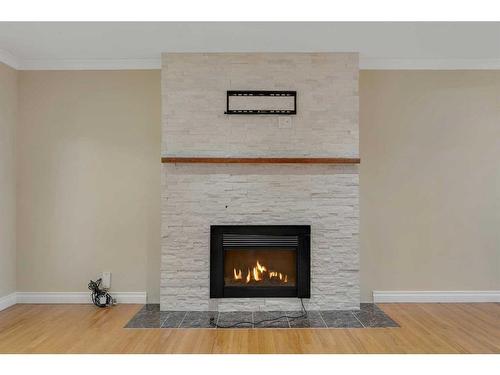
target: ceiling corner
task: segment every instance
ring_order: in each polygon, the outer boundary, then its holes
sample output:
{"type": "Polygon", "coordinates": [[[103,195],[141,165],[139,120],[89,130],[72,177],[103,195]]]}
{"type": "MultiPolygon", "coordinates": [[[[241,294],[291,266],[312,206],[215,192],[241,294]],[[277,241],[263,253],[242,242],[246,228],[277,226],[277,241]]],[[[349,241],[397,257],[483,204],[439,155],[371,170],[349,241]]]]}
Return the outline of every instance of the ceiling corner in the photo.
{"type": "Polygon", "coordinates": [[[0,50],[0,62],[5,64],[17,70],[20,68],[19,59],[9,52],[5,50],[1,49],[0,50]]]}

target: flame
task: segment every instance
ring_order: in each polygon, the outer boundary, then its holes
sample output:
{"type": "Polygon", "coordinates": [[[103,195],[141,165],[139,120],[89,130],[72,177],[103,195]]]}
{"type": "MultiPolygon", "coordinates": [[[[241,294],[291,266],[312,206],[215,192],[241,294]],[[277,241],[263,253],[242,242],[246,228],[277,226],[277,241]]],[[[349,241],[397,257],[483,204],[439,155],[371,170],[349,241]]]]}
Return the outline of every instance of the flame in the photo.
{"type": "Polygon", "coordinates": [[[262,267],[257,259],[257,269],[260,270],[258,271],[262,273],[268,270],[267,269],[267,268],[263,266],[262,267]]]}
{"type": "Polygon", "coordinates": [[[259,268],[255,267],[253,269],[253,277],[255,281],[261,281],[261,280],[258,269],[259,268]]]}
{"type": "Polygon", "coordinates": [[[249,268],[248,271],[246,279],[246,283],[249,283],[251,279],[251,274],[249,268]]]}
{"type": "Polygon", "coordinates": [[[233,271],[234,275],[234,279],[237,280],[241,280],[242,278],[242,272],[240,268],[238,271],[238,273],[234,267],[233,271]]]}
{"type": "MultiPolygon", "coordinates": [[[[267,279],[271,280],[275,278],[279,279],[282,283],[288,283],[288,276],[280,272],[274,271],[268,271],[268,268],[260,263],[257,259],[256,265],[251,268],[247,268],[247,273],[245,279],[245,283],[249,283],[252,281],[259,282],[264,280],[264,273],[267,272],[267,279]]],[[[243,280],[242,270],[240,269],[233,268],[233,272],[234,280],[243,280]]]]}

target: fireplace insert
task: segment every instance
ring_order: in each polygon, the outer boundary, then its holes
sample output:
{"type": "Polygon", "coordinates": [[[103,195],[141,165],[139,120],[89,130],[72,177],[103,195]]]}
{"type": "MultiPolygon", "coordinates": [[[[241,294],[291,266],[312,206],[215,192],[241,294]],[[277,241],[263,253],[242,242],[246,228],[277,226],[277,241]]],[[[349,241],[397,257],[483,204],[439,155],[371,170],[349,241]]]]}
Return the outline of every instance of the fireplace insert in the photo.
{"type": "Polygon", "coordinates": [[[241,225],[219,226],[211,226],[210,291],[210,298],[265,297],[287,297],[310,298],[310,226],[302,226],[288,225],[284,226],[264,225],[241,225]]]}

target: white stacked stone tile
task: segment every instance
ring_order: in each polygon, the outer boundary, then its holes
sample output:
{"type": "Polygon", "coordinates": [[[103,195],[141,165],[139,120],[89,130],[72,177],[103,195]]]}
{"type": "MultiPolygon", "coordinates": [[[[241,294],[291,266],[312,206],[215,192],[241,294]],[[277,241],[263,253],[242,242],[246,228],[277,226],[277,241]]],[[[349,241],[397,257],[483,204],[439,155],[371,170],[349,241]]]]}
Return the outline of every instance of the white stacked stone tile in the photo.
{"type": "Polygon", "coordinates": [[[324,156],[354,157],[358,155],[359,128],[358,123],[358,55],[354,53],[260,53],[248,54],[206,53],[169,53],[163,55],[162,84],[163,112],[163,124],[162,151],[164,155],[207,155],[324,156]],[[225,115],[226,90],[297,90],[297,115],[292,116],[292,127],[279,127],[279,116],[257,116],[225,115]]]}
{"type": "MultiPolygon", "coordinates": [[[[305,302],[309,309],[347,309],[359,307],[359,190],[358,167],[353,165],[264,165],[164,164],[162,168],[161,310],[299,310],[300,306],[297,299],[209,299],[209,253],[210,225],[246,224],[293,225],[311,225],[311,299],[305,302]]],[[[162,82],[163,109],[162,156],[317,156],[358,157],[358,71],[357,54],[320,53],[316,54],[259,54],[164,54],[163,59],[162,82]],[[225,116],[226,89],[254,90],[298,90],[298,115],[292,117],[292,127],[279,127],[278,116],[225,116]]]]}

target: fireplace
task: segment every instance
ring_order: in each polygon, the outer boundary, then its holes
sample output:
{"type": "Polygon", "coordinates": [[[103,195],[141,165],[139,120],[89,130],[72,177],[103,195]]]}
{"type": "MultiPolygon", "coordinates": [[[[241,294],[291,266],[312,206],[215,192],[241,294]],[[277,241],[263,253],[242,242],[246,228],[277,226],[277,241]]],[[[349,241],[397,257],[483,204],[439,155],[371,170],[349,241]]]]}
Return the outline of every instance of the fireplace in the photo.
{"type": "Polygon", "coordinates": [[[263,225],[233,225],[231,226],[211,226],[210,291],[210,298],[291,297],[310,298],[310,226],[303,226],[287,225],[283,226],[263,225]]]}
{"type": "Polygon", "coordinates": [[[160,303],[163,311],[298,311],[302,307],[297,297],[309,297],[304,304],[310,310],[337,310],[359,309],[360,294],[359,273],[359,166],[344,163],[359,157],[359,79],[358,53],[167,53],[162,55],[162,106],[161,249],[160,303]],[[280,127],[276,115],[227,115],[227,90],[242,90],[292,90],[297,92],[297,116],[280,127]],[[257,227],[210,227],[216,224],[251,224],[257,227]],[[309,224],[305,228],[284,226],[288,224],[309,224]],[[247,240],[260,238],[261,242],[243,242],[245,235],[247,240]],[[265,227],[260,224],[276,224],[284,227],[265,227]],[[293,241],[278,243],[282,236],[293,241]]]}

